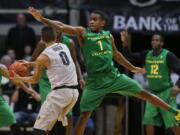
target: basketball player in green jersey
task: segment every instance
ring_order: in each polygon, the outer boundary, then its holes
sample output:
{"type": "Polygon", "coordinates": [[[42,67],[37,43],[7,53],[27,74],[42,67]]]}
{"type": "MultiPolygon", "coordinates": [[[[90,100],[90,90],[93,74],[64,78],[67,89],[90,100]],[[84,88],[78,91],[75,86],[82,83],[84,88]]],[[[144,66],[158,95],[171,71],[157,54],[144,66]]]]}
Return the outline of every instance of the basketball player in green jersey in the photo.
{"type": "Polygon", "coordinates": [[[31,7],[28,10],[29,12],[35,19],[60,31],[68,34],[77,36],[78,40],[79,40],[83,55],[87,73],[86,83],[81,100],[80,106],[81,110],[81,115],[79,120],[75,128],[75,135],[83,135],[86,124],[91,114],[100,104],[106,95],[110,93],[115,93],[125,95],[134,96],[147,101],[155,105],[173,113],[179,117],[180,113],[177,109],[173,108],[167,104],[159,98],[153,94],[152,94],[145,90],[142,90],[141,86],[127,76],[123,74],[121,74],[114,68],[113,63],[113,59],[118,63],[131,71],[135,73],[142,72],[142,69],[134,66],[128,61],[124,57],[120,52],[116,49],[113,36],[111,35],[109,31],[104,31],[103,28],[106,23],[106,18],[103,12],[99,11],[93,11],[90,15],[89,28],[71,26],[63,23],[45,18],[41,15],[39,11],[31,7]]]}
{"type": "MultiPolygon", "coordinates": [[[[83,78],[79,64],[76,57],[76,51],[75,44],[73,40],[66,36],[62,36],[62,33],[58,32],[57,42],[60,42],[66,44],[69,49],[72,57],[75,64],[78,77],[79,82],[81,89],[83,88],[85,83],[83,78]]],[[[47,95],[51,90],[51,86],[48,78],[46,72],[46,70],[44,70],[43,74],[39,81],[39,85],[41,101],[42,104],[45,100],[47,95]]],[[[46,46],[43,41],[39,41],[39,42],[32,55],[32,56],[31,60],[34,61],[39,55],[46,47],[46,46]]],[[[73,124],[72,119],[72,110],[68,115],[68,123],[69,123],[67,127],[66,128],[66,135],[71,135],[72,128],[73,124]]],[[[56,128],[55,129],[56,131],[56,128]]]]}
{"type": "MultiPolygon", "coordinates": [[[[2,94],[1,89],[0,91],[0,127],[9,126],[10,126],[11,130],[13,134],[14,135],[18,134],[19,135],[21,134],[21,132],[16,124],[16,120],[12,110],[8,104],[3,97],[2,94]]],[[[3,76],[7,78],[9,78],[9,72],[5,65],[0,64],[0,84],[1,86],[1,82],[2,76],[3,76]]],[[[37,95],[37,93],[31,89],[26,87],[24,84],[16,84],[14,81],[14,84],[19,85],[22,89],[33,97],[35,96],[33,95],[37,95]]],[[[36,98],[35,99],[36,101],[36,98]]]]}
{"type": "MultiPolygon", "coordinates": [[[[149,87],[150,91],[159,97],[167,103],[175,108],[177,108],[176,102],[176,98],[172,96],[172,89],[173,89],[177,92],[180,92],[180,78],[177,82],[176,86],[173,87],[173,85],[171,81],[170,76],[172,70],[178,74],[180,75],[180,62],[176,56],[171,52],[167,50],[162,48],[164,43],[164,41],[162,35],[158,34],[154,34],[152,37],[151,46],[152,46],[152,50],[148,50],[140,52],[133,53],[129,51],[128,46],[128,35],[127,31],[123,31],[122,33],[121,31],[121,38],[123,45],[123,50],[125,54],[128,57],[133,60],[135,60],[140,63],[145,65],[149,87]]],[[[170,128],[176,135],[180,135],[180,128],[174,116],[174,115],[169,112],[163,110],[149,103],[146,104],[144,119],[143,122],[146,126],[146,131],[147,135],[154,135],[154,127],[152,126],[160,126],[165,125],[166,129],[170,128]]]]}

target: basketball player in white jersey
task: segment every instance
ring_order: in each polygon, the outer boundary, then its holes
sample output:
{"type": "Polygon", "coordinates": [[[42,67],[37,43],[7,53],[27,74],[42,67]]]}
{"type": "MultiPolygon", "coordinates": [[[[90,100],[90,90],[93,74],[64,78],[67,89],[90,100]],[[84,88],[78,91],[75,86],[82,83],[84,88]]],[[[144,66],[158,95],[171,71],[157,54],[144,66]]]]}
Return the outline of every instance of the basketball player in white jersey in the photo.
{"type": "Polygon", "coordinates": [[[31,76],[25,77],[21,77],[16,74],[14,78],[16,81],[20,81],[28,83],[37,83],[45,67],[46,71],[47,69],[47,74],[51,84],[52,90],[48,95],[45,102],[44,103],[41,108],[37,119],[35,123],[34,128],[35,135],[46,135],[46,132],[51,130],[51,129],[57,120],[62,121],[63,126],[67,126],[67,121],[66,114],[72,109],[76,102],[78,98],[77,82],[77,78],[75,66],[72,59],[68,48],[64,44],[60,43],[56,43],[56,33],[52,28],[48,27],[44,27],[42,30],[42,39],[45,43],[47,47],[46,48],[34,62],[29,63],[29,65],[34,66],[35,70],[34,69],[34,74],[31,76]]]}

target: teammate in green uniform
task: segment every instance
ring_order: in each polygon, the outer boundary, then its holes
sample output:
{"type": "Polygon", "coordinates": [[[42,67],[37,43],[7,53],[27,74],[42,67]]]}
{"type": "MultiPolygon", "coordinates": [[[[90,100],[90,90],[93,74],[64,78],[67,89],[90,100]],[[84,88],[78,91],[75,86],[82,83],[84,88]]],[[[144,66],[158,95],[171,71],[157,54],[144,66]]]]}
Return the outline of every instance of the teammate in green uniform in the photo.
{"type": "Polygon", "coordinates": [[[150,102],[155,105],[173,113],[179,117],[180,113],[177,109],[173,108],[167,104],[159,98],[153,94],[152,94],[145,90],[142,90],[141,86],[127,76],[123,74],[121,74],[114,68],[113,63],[113,59],[118,63],[131,71],[135,73],[142,72],[141,68],[133,66],[130,62],[126,60],[120,52],[116,49],[113,36],[111,35],[109,31],[104,31],[103,28],[106,23],[106,18],[104,14],[100,11],[95,11],[91,13],[90,18],[89,24],[89,28],[85,29],[84,27],[78,27],[67,25],[61,22],[55,21],[45,18],[41,15],[39,11],[31,7],[28,10],[30,14],[32,14],[35,19],[60,31],[68,34],[77,36],[81,47],[84,58],[86,69],[88,75],[86,79],[86,83],[81,100],[80,106],[81,110],[81,115],[79,120],[75,128],[75,135],[83,135],[86,123],[90,116],[93,110],[95,110],[100,104],[106,95],[110,93],[115,93],[125,95],[134,96],[139,98],[150,102]]]}
{"type": "MultiPolygon", "coordinates": [[[[123,45],[124,49],[123,50],[125,54],[126,55],[131,59],[141,63],[145,65],[150,92],[154,93],[156,95],[162,99],[167,103],[175,108],[177,108],[176,102],[176,98],[172,96],[172,89],[173,85],[170,78],[170,74],[172,70],[179,74],[180,76],[180,62],[176,56],[171,52],[167,50],[162,48],[164,43],[163,38],[162,36],[158,34],[154,34],[152,37],[151,46],[152,44],[152,50],[148,50],[140,52],[134,53],[130,52],[128,48],[128,35],[127,31],[123,31],[121,34],[121,38],[123,45]]],[[[166,128],[170,128],[176,135],[180,135],[180,128],[173,114],[169,112],[163,110],[149,103],[146,103],[145,113],[143,122],[146,126],[146,131],[147,135],[154,135],[154,127],[152,126],[160,126],[165,125],[166,128]]],[[[177,92],[180,92],[180,79],[179,79],[176,85],[173,89],[177,92]]]]}
{"type": "MultiPolygon", "coordinates": [[[[20,135],[21,133],[17,125],[16,124],[16,120],[12,110],[9,106],[8,104],[3,97],[1,91],[0,92],[0,127],[9,126],[10,126],[11,130],[12,131],[14,135],[20,135]]],[[[1,86],[1,82],[2,76],[3,76],[7,78],[9,78],[9,74],[8,70],[4,65],[0,64],[0,84],[1,86]]],[[[24,84],[18,84],[24,91],[28,93],[34,97],[34,95],[37,95],[37,93],[31,89],[26,87],[24,84]]]]}
{"type": "MultiPolygon", "coordinates": [[[[79,83],[80,83],[80,87],[83,88],[85,83],[83,78],[79,64],[76,57],[76,51],[75,44],[73,40],[66,36],[62,36],[62,34],[60,33],[58,33],[57,42],[60,42],[66,44],[69,49],[72,57],[75,64],[78,77],[79,83]]],[[[48,77],[46,73],[46,70],[44,70],[43,74],[40,79],[39,82],[40,95],[41,99],[40,99],[42,104],[45,101],[46,97],[49,93],[51,90],[51,85],[49,81],[48,77]]],[[[46,47],[46,45],[41,41],[39,41],[39,42],[32,55],[31,61],[32,60],[33,62],[46,47]]],[[[72,128],[73,124],[72,119],[72,110],[68,115],[68,123],[69,123],[67,127],[66,128],[66,135],[71,135],[72,128]]]]}

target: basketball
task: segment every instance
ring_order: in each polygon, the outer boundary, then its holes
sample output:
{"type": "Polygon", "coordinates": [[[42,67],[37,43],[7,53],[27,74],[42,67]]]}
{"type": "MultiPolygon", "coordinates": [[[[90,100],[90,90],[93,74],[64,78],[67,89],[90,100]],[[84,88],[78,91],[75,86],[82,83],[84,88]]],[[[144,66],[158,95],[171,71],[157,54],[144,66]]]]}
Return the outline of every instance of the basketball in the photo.
{"type": "Polygon", "coordinates": [[[20,62],[14,62],[14,63],[10,65],[9,70],[10,77],[13,77],[14,76],[14,72],[15,73],[22,77],[28,76],[28,68],[20,62]]]}

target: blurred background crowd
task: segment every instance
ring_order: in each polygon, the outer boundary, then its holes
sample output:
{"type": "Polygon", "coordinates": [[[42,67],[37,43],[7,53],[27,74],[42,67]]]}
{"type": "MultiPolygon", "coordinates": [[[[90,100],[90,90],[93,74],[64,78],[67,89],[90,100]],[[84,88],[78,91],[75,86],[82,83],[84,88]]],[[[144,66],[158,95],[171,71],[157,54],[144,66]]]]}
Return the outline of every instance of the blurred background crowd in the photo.
{"type": "MultiPolygon", "coordinates": [[[[119,51],[122,51],[119,31],[120,33],[124,28],[128,28],[131,35],[131,49],[134,51],[138,51],[150,49],[151,39],[152,34],[156,32],[163,34],[165,41],[165,47],[180,57],[179,49],[177,49],[180,43],[180,9],[175,7],[180,6],[180,1],[176,0],[115,0],[111,1],[107,0],[0,0],[0,62],[8,67],[17,59],[21,59],[30,60],[33,51],[37,43],[40,39],[40,32],[43,25],[37,22],[28,14],[26,10],[29,6],[33,6],[38,9],[40,9],[44,16],[53,19],[60,20],[65,23],[72,25],[78,25],[87,26],[87,17],[92,10],[97,9],[105,11],[108,15],[109,23],[107,27],[111,31],[115,38],[116,45],[119,51]]],[[[103,102],[101,106],[93,115],[90,124],[90,131],[85,134],[88,135],[145,135],[144,127],[142,124],[142,119],[144,112],[144,103],[136,99],[132,98],[123,97],[115,95],[108,95],[103,102]]],[[[40,104],[39,102],[34,100],[27,94],[19,90],[5,78],[3,78],[1,87],[3,95],[13,109],[18,123],[24,131],[24,134],[31,134],[32,129],[31,128],[36,118],[40,104]]],[[[149,88],[145,74],[135,74],[133,75],[123,68],[118,66],[117,66],[120,71],[126,73],[141,84],[145,88],[149,88]]],[[[72,37],[77,45],[77,53],[82,70],[85,76],[84,64],[82,64],[79,45],[76,39],[72,37]]],[[[160,134],[173,135],[163,128],[157,129],[157,134],[160,134]]],[[[9,134],[9,128],[0,128],[0,135],[9,134]]],[[[178,76],[172,72],[171,76],[174,83],[178,78],[178,76]]],[[[78,105],[74,110],[74,114],[78,113],[78,105]]],[[[38,85],[33,86],[33,88],[38,92],[38,85]]],[[[177,103],[180,104],[180,97],[177,97],[177,103]]],[[[139,65],[138,63],[134,63],[132,64],[139,65]]]]}

